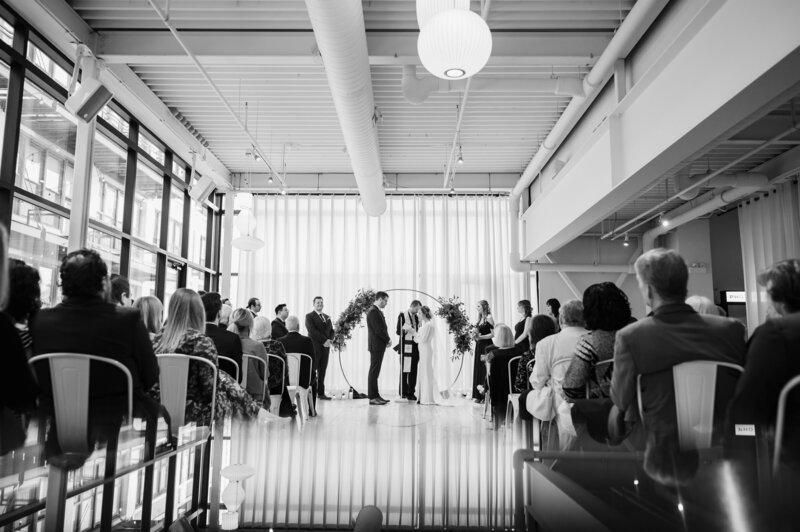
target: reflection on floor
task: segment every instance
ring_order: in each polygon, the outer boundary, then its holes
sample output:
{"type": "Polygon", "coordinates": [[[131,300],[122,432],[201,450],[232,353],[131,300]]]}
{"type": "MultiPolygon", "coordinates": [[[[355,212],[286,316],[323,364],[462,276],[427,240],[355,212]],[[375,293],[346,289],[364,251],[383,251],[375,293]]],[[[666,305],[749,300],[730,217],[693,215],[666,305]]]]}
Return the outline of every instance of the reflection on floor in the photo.
{"type": "Polygon", "coordinates": [[[386,526],[409,528],[452,528],[511,529],[513,516],[512,469],[511,459],[515,446],[510,432],[489,430],[490,425],[483,417],[483,408],[461,398],[452,406],[422,406],[396,400],[385,406],[370,406],[366,400],[336,400],[318,403],[319,416],[310,420],[300,431],[295,424],[275,423],[265,426],[236,427],[232,435],[229,463],[246,463],[256,468],[257,474],[245,482],[246,499],[241,509],[244,523],[277,528],[303,526],[326,527],[348,526],[364,505],[376,505],[383,511],[386,526]]]}

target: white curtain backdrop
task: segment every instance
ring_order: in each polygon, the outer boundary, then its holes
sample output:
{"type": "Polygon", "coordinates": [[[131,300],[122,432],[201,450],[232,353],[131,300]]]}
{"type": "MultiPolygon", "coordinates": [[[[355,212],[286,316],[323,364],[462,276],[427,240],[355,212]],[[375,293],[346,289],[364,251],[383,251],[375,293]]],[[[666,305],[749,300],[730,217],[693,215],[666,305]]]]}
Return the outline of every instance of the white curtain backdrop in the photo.
{"type": "MultiPolygon", "coordinates": [[[[291,313],[301,319],[301,332],[305,333],[304,316],[311,311],[313,298],[319,295],[325,299],[325,311],[335,321],[359,288],[420,290],[434,296],[461,297],[471,319],[475,318],[477,300],[489,300],[497,322],[513,323],[517,320],[516,301],[525,298],[523,275],[509,270],[508,199],[503,197],[483,196],[389,196],[386,214],[377,218],[368,217],[361,208],[358,196],[308,195],[282,196],[256,196],[254,213],[258,221],[257,235],[268,244],[256,252],[238,252],[238,287],[234,302],[240,305],[250,297],[260,297],[263,305],[262,315],[274,318],[273,308],[279,303],[287,303],[291,313]]],[[[468,390],[472,384],[472,355],[465,356],[462,372],[460,361],[450,362],[452,343],[445,321],[436,318],[439,345],[436,372],[441,387],[453,384],[454,391],[468,390]]],[[[369,361],[366,328],[358,328],[341,355],[341,365],[347,378],[359,391],[366,392],[369,361]]],[[[414,298],[436,310],[436,302],[414,292],[390,292],[389,303],[384,312],[393,339],[397,317],[414,298]]],[[[399,361],[395,351],[387,350],[379,383],[382,393],[395,393],[399,380],[399,361]]],[[[335,393],[348,390],[337,353],[332,351],[325,387],[335,393]]]]}
{"type": "Polygon", "coordinates": [[[751,200],[739,208],[739,219],[747,303],[747,315],[748,329],[751,333],[765,319],[768,304],[765,290],[757,285],[757,275],[768,266],[783,259],[800,258],[800,192],[797,182],[781,184],[775,192],[755,200],[751,200]]]}

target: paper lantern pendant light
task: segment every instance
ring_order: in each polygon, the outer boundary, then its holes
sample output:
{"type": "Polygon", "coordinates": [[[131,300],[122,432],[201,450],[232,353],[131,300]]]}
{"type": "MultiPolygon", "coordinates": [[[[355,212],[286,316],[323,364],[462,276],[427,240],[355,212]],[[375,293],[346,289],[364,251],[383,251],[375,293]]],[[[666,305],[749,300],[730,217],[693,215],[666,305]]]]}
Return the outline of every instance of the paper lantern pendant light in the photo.
{"type": "Polygon", "coordinates": [[[418,23],[418,27],[422,29],[432,17],[443,11],[450,9],[470,10],[470,0],[417,0],[416,5],[416,11],[418,23]]]}
{"type": "Polygon", "coordinates": [[[482,69],[487,63],[492,51],[492,38],[490,29],[484,20],[473,11],[458,9],[448,9],[433,16],[421,30],[418,40],[418,53],[423,65],[431,74],[442,79],[455,80],[471,77],[482,69]]]}

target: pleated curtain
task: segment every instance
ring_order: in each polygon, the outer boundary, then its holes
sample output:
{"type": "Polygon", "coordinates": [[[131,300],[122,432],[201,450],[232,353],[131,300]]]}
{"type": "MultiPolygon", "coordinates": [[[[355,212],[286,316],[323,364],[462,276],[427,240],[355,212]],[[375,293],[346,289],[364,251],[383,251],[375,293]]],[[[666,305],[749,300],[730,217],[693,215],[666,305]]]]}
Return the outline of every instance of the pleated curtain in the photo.
{"type": "Polygon", "coordinates": [[[780,185],[768,194],[748,201],[739,208],[739,219],[747,303],[747,320],[750,333],[765,320],[768,306],[767,294],[763,287],[758,286],[757,277],[766,267],[778,261],[790,258],[800,258],[800,190],[796,181],[780,185]]]}
{"type": "MultiPolygon", "coordinates": [[[[523,275],[509,270],[508,199],[494,196],[391,196],[387,198],[387,212],[381,217],[369,217],[364,213],[357,196],[343,195],[256,196],[254,213],[258,222],[256,235],[266,241],[266,247],[254,252],[239,252],[237,288],[234,303],[241,305],[251,297],[259,297],[263,305],[262,315],[274,318],[272,309],[279,303],[287,303],[291,314],[300,317],[301,332],[305,333],[304,316],[311,311],[314,296],[322,296],[325,301],[325,311],[335,321],[359,288],[390,291],[390,301],[384,312],[394,344],[397,317],[416,298],[435,310],[437,302],[415,290],[437,297],[460,297],[474,322],[477,300],[488,299],[497,321],[513,325],[517,319],[516,302],[525,297],[523,275]]],[[[365,393],[369,363],[366,328],[358,328],[342,354],[332,351],[325,387],[332,393],[346,391],[349,383],[365,393]]],[[[440,387],[466,391],[472,386],[472,355],[456,361],[449,360],[453,345],[444,320],[436,319],[438,356],[434,366],[440,387]]],[[[379,383],[382,393],[391,393],[397,389],[400,375],[399,357],[393,350],[387,350],[379,383]]]]}

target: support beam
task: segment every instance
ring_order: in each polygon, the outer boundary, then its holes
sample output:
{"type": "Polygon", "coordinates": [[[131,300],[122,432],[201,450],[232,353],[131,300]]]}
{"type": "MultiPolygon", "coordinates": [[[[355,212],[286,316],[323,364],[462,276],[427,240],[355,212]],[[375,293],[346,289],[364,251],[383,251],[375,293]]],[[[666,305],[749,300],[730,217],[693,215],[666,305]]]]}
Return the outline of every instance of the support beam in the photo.
{"type": "Polygon", "coordinates": [[[790,0],[776,0],[755,4],[747,0],[729,0],[689,23],[682,34],[675,36],[658,61],[610,114],[619,115],[614,141],[607,121],[595,131],[587,143],[537,198],[525,214],[525,222],[537,229],[528,233],[524,251],[525,260],[533,260],[561,247],[615,212],[625,203],[648,189],[672,169],[740,130],[752,117],[762,115],[800,91],[800,34],[793,30],[792,21],[800,19],[800,3],[790,0]],[[712,86],[702,80],[709,71],[714,71],[715,82],[712,86]],[[738,57],[736,68],[721,68],[731,57],[738,57]],[[612,144],[622,147],[621,153],[614,154],[612,144]]]}
{"type": "MultiPolygon", "coordinates": [[[[258,32],[236,31],[187,31],[180,31],[187,45],[204,65],[320,65],[321,61],[316,51],[316,42],[312,31],[262,31],[258,32]]],[[[488,65],[507,66],[546,65],[572,65],[591,66],[610,40],[611,35],[602,33],[511,33],[498,33],[493,36],[493,50],[488,65]]],[[[109,64],[192,65],[189,60],[168,32],[151,30],[140,31],[104,30],[98,42],[97,53],[109,64]]],[[[370,65],[420,65],[417,49],[417,32],[366,32],[370,65]]]]}

